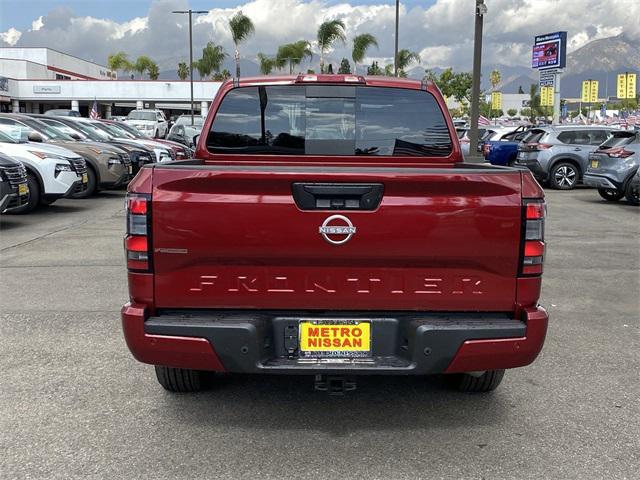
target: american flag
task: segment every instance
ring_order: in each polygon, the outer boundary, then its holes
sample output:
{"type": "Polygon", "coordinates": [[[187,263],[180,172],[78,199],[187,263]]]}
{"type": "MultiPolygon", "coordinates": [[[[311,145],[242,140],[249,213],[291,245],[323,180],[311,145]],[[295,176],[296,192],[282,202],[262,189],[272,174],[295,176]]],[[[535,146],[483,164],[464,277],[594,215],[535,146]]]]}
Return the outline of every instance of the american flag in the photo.
{"type": "Polygon", "coordinates": [[[93,105],[90,114],[90,118],[92,119],[96,119],[100,118],[99,116],[97,104],[96,99],[94,99],[93,105]]]}
{"type": "Polygon", "coordinates": [[[487,126],[491,125],[491,124],[490,120],[482,115],[480,115],[478,121],[478,125],[483,126],[487,126]]]}
{"type": "Polygon", "coordinates": [[[630,114],[626,119],[628,124],[631,125],[635,125],[637,122],[638,124],[638,116],[634,114],[630,114]]]}

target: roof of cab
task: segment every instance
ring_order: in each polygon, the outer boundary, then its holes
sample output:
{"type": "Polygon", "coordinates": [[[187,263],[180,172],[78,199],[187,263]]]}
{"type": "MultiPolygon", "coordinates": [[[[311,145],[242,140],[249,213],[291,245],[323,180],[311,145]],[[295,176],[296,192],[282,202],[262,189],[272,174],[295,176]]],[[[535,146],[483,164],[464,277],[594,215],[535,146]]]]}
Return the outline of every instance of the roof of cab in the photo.
{"type": "Polygon", "coordinates": [[[302,74],[298,75],[265,76],[249,77],[244,77],[239,80],[235,79],[229,79],[224,84],[234,83],[238,86],[250,86],[259,84],[274,85],[309,84],[330,84],[353,85],[379,86],[412,89],[421,89],[436,88],[432,82],[424,82],[414,79],[379,76],[366,76],[350,74],[302,74]]]}

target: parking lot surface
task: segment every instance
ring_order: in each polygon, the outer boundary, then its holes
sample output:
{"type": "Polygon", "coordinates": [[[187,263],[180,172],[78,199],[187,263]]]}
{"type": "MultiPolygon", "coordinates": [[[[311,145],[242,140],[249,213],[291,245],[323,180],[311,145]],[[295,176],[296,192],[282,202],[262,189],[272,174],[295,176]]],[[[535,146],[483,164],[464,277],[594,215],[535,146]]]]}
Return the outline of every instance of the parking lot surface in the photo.
{"type": "Polygon", "coordinates": [[[394,478],[637,478],[640,462],[640,211],[624,203],[606,203],[593,190],[580,189],[568,192],[548,191],[547,255],[541,303],[550,310],[551,321],[545,348],[533,366],[509,371],[499,389],[490,395],[461,394],[447,390],[439,379],[380,377],[359,380],[357,391],[340,398],[313,392],[311,377],[225,377],[213,390],[202,394],[171,395],[156,383],[152,367],[135,362],[126,348],[120,329],[119,309],[128,297],[122,244],[124,229],[123,191],[107,192],[87,201],[61,200],[28,216],[1,217],[0,364],[0,478],[301,478],[394,478]]]}

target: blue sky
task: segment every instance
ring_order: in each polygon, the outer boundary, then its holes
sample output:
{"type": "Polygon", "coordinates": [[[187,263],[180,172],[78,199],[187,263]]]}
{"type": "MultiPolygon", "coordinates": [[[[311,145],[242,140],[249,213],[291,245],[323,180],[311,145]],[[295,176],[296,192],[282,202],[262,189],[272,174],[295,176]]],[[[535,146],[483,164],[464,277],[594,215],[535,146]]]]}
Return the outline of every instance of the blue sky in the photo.
{"type": "MultiPolygon", "coordinates": [[[[59,6],[70,7],[77,16],[88,16],[109,19],[119,22],[146,15],[152,0],[0,0],[0,31],[4,31],[11,27],[21,30],[30,28],[32,21],[42,15],[46,15],[49,11],[59,6]]],[[[193,10],[206,10],[214,8],[234,7],[248,2],[243,1],[223,0],[190,0],[189,4],[193,10]]],[[[347,2],[352,5],[392,4],[393,0],[388,1],[354,0],[328,0],[323,3],[331,5],[347,2]]],[[[412,0],[406,0],[401,2],[405,7],[420,6],[428,6],[433,4],[435,0],[422,1],[412,0]]]]}

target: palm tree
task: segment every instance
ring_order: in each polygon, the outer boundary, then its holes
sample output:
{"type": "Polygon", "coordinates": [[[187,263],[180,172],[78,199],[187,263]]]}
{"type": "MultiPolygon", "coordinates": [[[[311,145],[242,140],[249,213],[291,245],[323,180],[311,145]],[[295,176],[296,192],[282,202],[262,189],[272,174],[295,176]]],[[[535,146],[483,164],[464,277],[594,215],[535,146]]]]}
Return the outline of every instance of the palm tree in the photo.
{"type": "Polygon", "coordinates": [[[366,33],[358,35],[353,38],[353,43],[352,58],[354,62],[354,73],[357,73],[357,64],[363,61],[365,56],[368,49],[372,46],[378,47],[377,39],[371,34],[366,33]]]}
{"type": "Polygon", "coordinates": [[[235,46],[236,77],[240,78],[240,56],[238,46],[239,48],[239,43],[246,39],[255,32],[255,28],[250,18],[240,11],[229,19],[229,26],[232,34],[232,38],[235,46]]]}
{"type": "Polygon", "coordinates": [[[275,64],[276,68],[282,68],[287,62],[289,65],[289,74],[293,73],[293,68],[298,65],[300,65],[304,58],[309,58],[310,60],[313,56],[310,43],[305,40],[299,40],[299,41],[283,45],[278,48],[275,64]]]}
{"type": "Polygon", "coordinates": [[[144,72],[148,70],[150,66],[154,63],[151,58],[145,55],[140,55],[136,60],[133,66],[133,71],[139,73],[142,79],[144,72]]]}
{"type": "Polygon", "coordinates": [[[492,85],[492,90],[495,91],[497,86],[501,81],[501,74],[499,70],[496,69],[491,72],[489,77],[491,85],[492,85]]]}
{"type": "Polygon", "coordinates": [[[200,78],[200,80],[202,80],[208,76],[211,72],[211,71],[207,66],[202,60],[195,60],[192,65],[192,68],[198,71],[200,78]]]}
{"type": "Polygon", "coordinates": [[[402,49],[398,51],[397,60],[397,67],[399,76],[406,76],[405,69],[409,66],[414,62],[420,63],[421,59],[418,53],[409,51],[408,49],[402,49]]]}
{"type": "Polygon", "coordinates": [[[216,45],[212,42],[208,42],[202,52],[202,57],[198,63],[198,70],[201,75],[204,73],[204,77],[208,76],[213,72],[218,73],[222,64],[222,63],[227,56],[222,46],[216,45]]]}
{"type": "Polygon", "coordinates": [[[189,76],[190,72],[189,68],[185,62],[181,62],[178,64],[178,68],[177,73],[179,77],[181,80],[185,80],[189,76]]]}
{"type": "Polygon", "coordinates": [[[147,69],[149,76],[150,80],[157,80],[159,76],[159,69],[157,64],[156,63],[152,61],[148,67],[147,69]]]}
{"type": "Polygon", "coordinates": [[[262,53],[258,53],[257,57],[259,62],[261,74],[265,75],[269,75],[272,71],[275,66],[275,63],[273,59],[269,58],[262,53]]]}
{"type": "Polygon", "coordinates": [[[345,30],[345,25],[343,21],[338,19],[323,22],[320,26],[317,33],[317,39],[320,50],[320,69],[321,73],[324,73],[324,54],[326,50],[332,47],[332,45],[339,41],[344,44],[346,40],[345,30]]]}
{"type": "Polygon", "coordinates": [[[121,70],[125,72],[129,72],[133,69],[133,65],[131,63],[128,59],[128,56],[125,52],[121,51],[114,54],[109,54],[107,61],[107,65],[110,70],[115,71],[121,70]]]}

